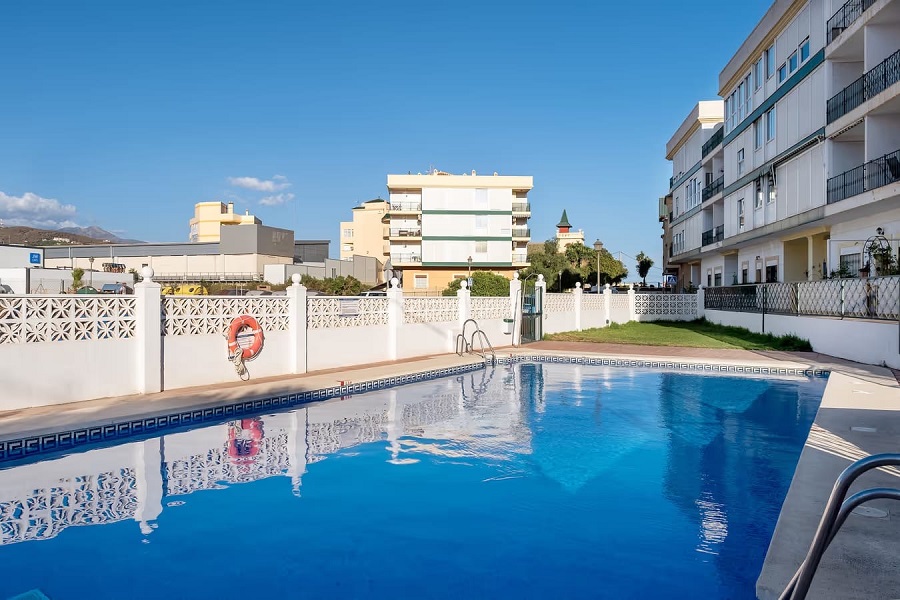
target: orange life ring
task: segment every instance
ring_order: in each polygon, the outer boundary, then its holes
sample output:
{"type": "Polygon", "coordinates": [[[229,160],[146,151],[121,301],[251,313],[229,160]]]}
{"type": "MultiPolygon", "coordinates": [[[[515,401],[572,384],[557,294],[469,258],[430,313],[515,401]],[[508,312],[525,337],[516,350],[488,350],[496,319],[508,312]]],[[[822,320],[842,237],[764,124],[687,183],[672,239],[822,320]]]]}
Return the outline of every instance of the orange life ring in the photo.
{"type": "Polygon", "coordinates": [[[260,327],[258,322],[254,317],[247,315],[243,315],[236,318],[231,322],[227,336],[229,356],[234,356],[238,349],[241,349],[242,361],[250,360],[257,356],[263,347],[264,339],[263,331],[260,327]],[[244,340],[253,336],[249,344],[244,340]],[[242,338],[239,344],[238,337],[242,338]]]}

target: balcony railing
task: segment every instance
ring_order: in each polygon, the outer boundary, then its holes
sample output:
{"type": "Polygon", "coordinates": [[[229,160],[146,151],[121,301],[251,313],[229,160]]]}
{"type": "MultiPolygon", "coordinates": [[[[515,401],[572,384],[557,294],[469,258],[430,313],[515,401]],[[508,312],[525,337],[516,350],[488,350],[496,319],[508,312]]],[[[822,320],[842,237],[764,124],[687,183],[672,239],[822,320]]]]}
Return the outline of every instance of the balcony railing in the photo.
{"type": "Polygon", "coordinates": [[[390,237],[421,237],[421,228],[390,228],[390,237]]]}
{"type": "Polygon", "coordinates": [[[414,254],[408,253],[406,254],[391,254],[391,262],[395,264],[402,263],[422,263],[422,258],[420,254],[414,254]]]}
{"type": "Polygon", "coordinates": [[[416,212],[421,211],[421,203],[397,202],[391,204],[391,210],[397,212],[416,212]]]}
{"type": "Polygon", "coordinates": [[[870,7],[874,4],[876,0],[848,0],[827,22],[827,45],[832,42],[848,27],[853,23],[870,7]]]}
{"type": "Polygon", "coordinates": [[[704,158],[723,142],[724,134],[724,127],[719,127],[713,134],[708,141],[703,144],[702,149],[702,158],[704,158]]]}
{"type": "Polygon", "coordinates": [[[711,198],[724,189],[724,175],[723,175],[704,188],[703,187],[702,194],[702,201],[705,201],[711,198]]]}
{"type": "Polygon", "coordinates": [[[719,225],[714,228],[714,242],[719,242],[723,241],[724,237],[724,225],[719,225]]]}
{"type": "Polygon", "coordinates": [[[702,246],[705,246],[713,243],[714,232],[713,229],[702,232],[702,238],[701,242],[702,246]]]}
{"type": "Polygon", "coordinates": [[[886,185],[900,181],[900,149],[849,170],[827,180],[827,203],[831,204],[886,185]]]}
{"type": "Polygon", "coordinates": [[[512,256],[512,261],[514,264],[527,263],[528,261],[527,253],[513,253],[512,256]]]}
{"type": "Polygon", "coordinates": [[[512,203],[512,212],[521,212],[526,213],[531,212],[530,203],[512,203]]]}
{"type": "Polygon", "coordinates": [[[515,238],[530,237],[530,228],[512,228],[511,236],[515,238]]]}
{"type": "Polygon", "coordinates": [[[827,123],[831,123],[858,107],[900,80],[900,49],[827,101],[827,123]]]}

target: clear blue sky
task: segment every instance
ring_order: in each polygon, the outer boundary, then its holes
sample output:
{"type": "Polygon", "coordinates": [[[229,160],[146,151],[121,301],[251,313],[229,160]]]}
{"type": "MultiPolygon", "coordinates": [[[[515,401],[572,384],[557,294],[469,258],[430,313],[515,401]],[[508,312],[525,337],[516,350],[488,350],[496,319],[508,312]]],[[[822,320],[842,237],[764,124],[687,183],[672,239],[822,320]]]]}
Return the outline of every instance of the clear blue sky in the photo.
{"type": "Polygon", "coordinates": [[[657,207],[670,173],[663,146],[697,100],[716,98],[718,73],[769,6],[769,0],[727,3],[716,0],[572,3],[470,2],[233,2],[184,0],[151,2],[33,0],[0,6],[0,219],[9,224],[101,226],[122,236],[154,241],[186,241],[194,202],[233,199],[238,210],[249,209],[267,224],[294,229],[298,238],[328,238],[336,257],[338,224],[357,203],[385,194],[386,173],[426,172],[430,165],[455,174],[470,171],[534,176],[532,238],[549,239],[564,207],[574,227],[584,229],[589,244],[599,237],[609,250],[633,256],[643,249],[660,264],[661,246],[657,207]]]}

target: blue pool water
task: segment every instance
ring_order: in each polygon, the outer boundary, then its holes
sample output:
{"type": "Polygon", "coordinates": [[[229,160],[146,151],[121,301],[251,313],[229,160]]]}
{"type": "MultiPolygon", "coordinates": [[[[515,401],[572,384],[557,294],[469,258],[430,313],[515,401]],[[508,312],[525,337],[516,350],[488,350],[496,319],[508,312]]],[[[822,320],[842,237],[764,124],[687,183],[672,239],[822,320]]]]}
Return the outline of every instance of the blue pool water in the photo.
{"type": "Polygon", "coordinates": [[[519,364],[318,403],[283,413],[260,416],[12,467],[0,472],[0,599],[37,588],[51,599],[190,598],[755,598],[754,587],[784,496],[826,383],[823,378],[757,379],[561,364],[519,364]]]}

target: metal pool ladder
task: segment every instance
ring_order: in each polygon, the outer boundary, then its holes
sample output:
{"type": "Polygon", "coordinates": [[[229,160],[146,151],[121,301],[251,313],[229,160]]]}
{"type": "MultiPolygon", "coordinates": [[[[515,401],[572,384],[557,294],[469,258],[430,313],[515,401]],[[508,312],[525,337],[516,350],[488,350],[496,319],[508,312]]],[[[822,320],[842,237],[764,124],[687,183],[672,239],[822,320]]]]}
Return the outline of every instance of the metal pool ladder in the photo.
{"type": "Polygon", "coordinates": [[[476,321],[470,318],[465,321],[462,329],[462,333],[457,336],[456,341],[456,353],[460,356],[467,354],[476,354],[480,356],[488,363],[487,351],[490,351],[490,365],[497,365],[496,354],[485,332],[481,330],[476,321]],[[468,340],[466,337],[466,329],[469,323],[473,324],[475,329],[468,340]],[[479,348],[475,349],[475,342],[477,338],[479,344],[479,348]]]}
{"type": "Polygon", "coordinates": [[[806,557],[778,600],[802,600],[806,598],[813,578],[824,553],[852,511],[859,506],[871,500],[883,498],[900,500],[900,489],[884,488],[873,488],[861,491],[846,499],[847,494],[852,483],[861,475],[870,470],[887,466],[900,466],[900,454],[879,454],[864,458],[848,466],[839,476],[836,481],[806,557]]]}

